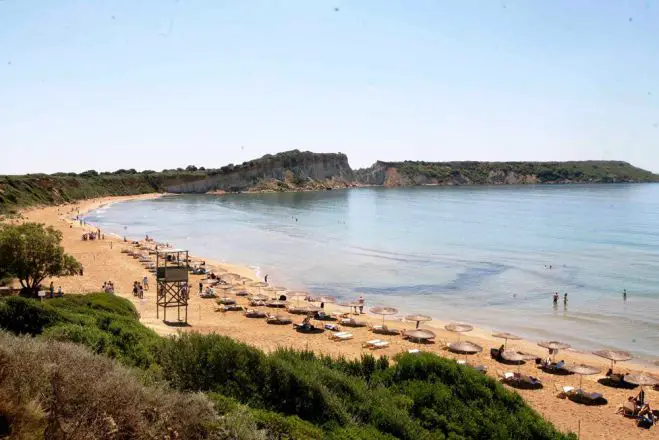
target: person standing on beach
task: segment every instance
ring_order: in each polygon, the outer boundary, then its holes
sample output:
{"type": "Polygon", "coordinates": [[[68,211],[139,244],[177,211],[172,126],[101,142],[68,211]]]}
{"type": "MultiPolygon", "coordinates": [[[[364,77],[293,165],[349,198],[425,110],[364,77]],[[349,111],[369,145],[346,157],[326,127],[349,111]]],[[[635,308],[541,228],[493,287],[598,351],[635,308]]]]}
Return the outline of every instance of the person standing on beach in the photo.
{"type": "Polygon", "coordinates": [[[559,297],[559,293],[557,292],[555,292],[553,296],[553,301],[554,305],[557,305],[559,297]]]}
{"type": "Polygon", "coordinates": [[[623,300],[626,301],[627,297],[627,292],[625,288],[623,291],[623,300]]]}
{"type": "Polygon", "coordinates": [[[201,294],[203,291],[203,284],[200,280],[199,285],[199,293],[201,294]]]}
{"type": "Polygon", "coordinates": [[[148,277],[145,275],[143,278],[143,286],[144,290],[149,290],[148,277]]]}
{"type": "Polygon", "coordinates": [[[264,278],[265,283],[269,282],[268,281],[268,274],[266,274],[264,278]]]}
{"type": "Polygon", "coordinates": [[[363,310],[365,303],[365,301],[362,295],[361,294],[358,301],[359,305],[359,314],[363,314],[363,310]]]}
{"type": "Polygon", "coordinates": [[[567,306],[568,300],[568,295],[566,291],[564,294],[564,306],[567,306]]]}

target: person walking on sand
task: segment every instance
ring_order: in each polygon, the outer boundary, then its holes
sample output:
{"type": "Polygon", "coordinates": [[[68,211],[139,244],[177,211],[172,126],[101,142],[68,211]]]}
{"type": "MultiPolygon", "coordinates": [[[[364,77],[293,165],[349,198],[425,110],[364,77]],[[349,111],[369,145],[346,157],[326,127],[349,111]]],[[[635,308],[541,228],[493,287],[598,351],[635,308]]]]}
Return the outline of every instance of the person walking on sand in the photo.
{"type": "Polygon", "coordinates": [[[200,280],[199,285],[199,293],[200,295],[203,291],[203,284],[200,280]]]}
{"type": "Polygon", "coordinates": [[[54,284],[51,280],[49,287],[49,291],[51,299],[54,295],[54,284]]]}
{"type": "Polygon", "coordinates": [[[266,274],[264,278],[264,282],[267,283],[268,281],[268,274],[266,274]]]}
{"type": "Polygon", "coordinates": [[[148,277],[145,275],[143,278],[143,286],[144,290],[149,290],[148,277]]]}
{"type": "Polygon", "coordinates": [[[365,303],[365,301],[362,295],[361,294],[358,301],[359,305],[359,314],[363,314],[363,310],[365,303]]]}

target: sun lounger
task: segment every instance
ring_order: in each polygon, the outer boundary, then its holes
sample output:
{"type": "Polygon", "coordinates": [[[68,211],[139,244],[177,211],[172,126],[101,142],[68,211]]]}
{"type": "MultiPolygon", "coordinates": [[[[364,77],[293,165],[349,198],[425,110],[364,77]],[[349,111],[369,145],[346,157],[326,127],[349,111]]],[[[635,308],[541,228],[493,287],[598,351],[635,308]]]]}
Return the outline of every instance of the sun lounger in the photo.
{"type": "Polygon", "coordinates": [[[348,332],[337,332],[339,333],[335,333],[328,335],[331,340],[339,341],[343,341],[348,340],[353,338],[352,334],[348,332]]]}
{"type": "Polygon", "coordinates": [[[326,330],[335,331],[337,332],[340,331],[340,327],[334,324],[325,324],[324,326],[326,330]]]}
{"type": "Polygon", "coordinates": [[[245,312],[245,316],[249,318],[264,318],[266,317],[266,313],[262,311],[258,310],[250,309],[246,311],[245,312]]]}
{"type": "Polygon", "coordinates": [[[382,340],[378,339],[373,339],[375,340],[370,340],[363,343],[363,347],[374,349],[383,348],[389,346],[389,342],[387,341],[382,340]]]}
{"type": "Polygon", "coordinates": [[[456,361],[458,365],[461,365],[466,366],[467,364],[466,360],[461,359],[456,361]]]}
{"type": "Polygon", "coordinates": [[[378,334],[393,335],[397,335],[401,332],[399,330],[394,328],[390,328],[384,325],[374,325],[370,328],[372,332],[378,334]]]}
{"type": "Polygon", "coordinates": [[[410,354],[415,354],[423,352],[419,349],[409,349],[408,352],[410,354]]]}
{"type": "Polygon", "coordinates": [[[235,304],[230,304],[232,305],[222,305],[219,307],[219,311],[223,312],[234,311],[242,311],[243,309],[243,307],[239,305],[235,304]]]}
{"type": "Polygon", "coordinates": [[[574,387],[570,386],[562,386],[556,383],[554,385],[556,390],[559,392],[558,397],[564,398],[567,397],[572,396],[576,394],[576,391],[574,387]]]}
{"type": "Polygon", "coordinates": [[[366,323],[361,321],[357,321],[352,318],[344,318],[340,320],[341,324],[346,326],[353,327],[365,327],[366,323]]]}

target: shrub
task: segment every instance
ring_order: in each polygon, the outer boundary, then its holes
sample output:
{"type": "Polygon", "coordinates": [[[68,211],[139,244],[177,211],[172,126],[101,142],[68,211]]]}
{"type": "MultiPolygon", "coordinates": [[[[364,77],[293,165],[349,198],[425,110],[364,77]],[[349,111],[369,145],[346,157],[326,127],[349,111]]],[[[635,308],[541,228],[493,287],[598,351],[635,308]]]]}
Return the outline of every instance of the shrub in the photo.
{"type": "Polygon", "coordinates": [[[191,439],[222,438],[216,426],[218,421],[211,404],[202,395],[184,394],[170,390],[164,385],[145,387],[127,370],[106,358],[92,355],[83,348],[74,345],[20,338],[0,332],[0,396],[0,414],[5,421],[5,433],[13,438],[60,438],[75,439],[98,438],[179,438],[191,439]],[[24,373],[29,365],[29,374],[24,373]]]}

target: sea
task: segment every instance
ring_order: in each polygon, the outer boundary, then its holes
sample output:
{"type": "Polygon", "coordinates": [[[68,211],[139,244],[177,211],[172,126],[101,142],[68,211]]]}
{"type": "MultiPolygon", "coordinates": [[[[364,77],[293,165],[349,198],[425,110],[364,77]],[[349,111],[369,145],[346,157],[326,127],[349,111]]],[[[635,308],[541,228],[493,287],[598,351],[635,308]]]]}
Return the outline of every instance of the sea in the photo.
{"type": "Polygon", "coordinates": [[[659,360],[659,184],[611,184],[603,185],[503,186],[435,186],[404,188],[358,188],[334,191],[219,195],[181,195],[111,204],[89,213],[85,220],[108,231],[137,240],[147,235],[214,260],[249,266],[273,284],[321,295],[332,295],[348,301],[363,295],[369,307],[377,305],[395,306],[403,313],[422,313],[441,320],[456,320],[493,330],[508,331],[533,340],[548,339],[563,340],[582,350],[608,348],[628,350],[644,360],[659,360]],[[557,305],[552,302],[554,292],[561,294],[557,305]]]}

